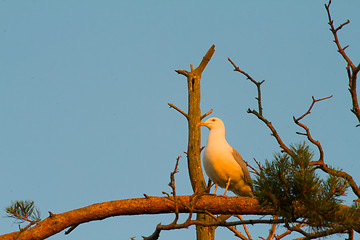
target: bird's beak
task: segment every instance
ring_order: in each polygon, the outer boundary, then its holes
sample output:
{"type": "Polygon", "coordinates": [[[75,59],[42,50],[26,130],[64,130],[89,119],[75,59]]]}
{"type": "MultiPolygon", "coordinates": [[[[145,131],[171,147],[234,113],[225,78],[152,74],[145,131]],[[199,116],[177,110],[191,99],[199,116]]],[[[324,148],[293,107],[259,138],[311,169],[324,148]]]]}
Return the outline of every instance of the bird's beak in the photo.
{"type": "Polygon", "coordinates": [[[204,122],[201,122],[197,124],[197,127],[205,126],[208,125],[204,122]]]}

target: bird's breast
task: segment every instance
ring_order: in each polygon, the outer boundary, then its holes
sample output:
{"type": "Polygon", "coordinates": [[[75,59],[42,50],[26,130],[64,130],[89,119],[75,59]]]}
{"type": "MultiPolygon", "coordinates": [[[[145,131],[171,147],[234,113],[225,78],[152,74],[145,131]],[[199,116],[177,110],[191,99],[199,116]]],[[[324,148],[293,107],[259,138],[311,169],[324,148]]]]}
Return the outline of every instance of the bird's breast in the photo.
{"type": "Polygon", "coordinates": [[[223,187],[226,183],[230,177],[234,182],[238,181],[243,178],[243,173],[241,168],[234,158],[232,154],[228,149],[224,148],[212,148],[210,149],[205,149],[203,159],[203,163],[205,171],[211,180],[223,187]]]}

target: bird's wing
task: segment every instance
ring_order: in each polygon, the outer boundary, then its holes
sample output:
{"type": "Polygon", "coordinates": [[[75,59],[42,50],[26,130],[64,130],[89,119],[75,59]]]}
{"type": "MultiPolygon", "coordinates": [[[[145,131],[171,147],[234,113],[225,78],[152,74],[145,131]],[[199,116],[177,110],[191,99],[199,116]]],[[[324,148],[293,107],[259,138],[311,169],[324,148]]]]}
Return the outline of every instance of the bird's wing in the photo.
{"type": "Polygon", "coordinates": [[[251,187],[252,189],[252,181],[250,175],[250,174],[246,165],[240,154],[233,148],[232,149],[232,154],[234,158],[240,166],[244,174],[244,178],[245,182],[249,184],[251,187]]]}

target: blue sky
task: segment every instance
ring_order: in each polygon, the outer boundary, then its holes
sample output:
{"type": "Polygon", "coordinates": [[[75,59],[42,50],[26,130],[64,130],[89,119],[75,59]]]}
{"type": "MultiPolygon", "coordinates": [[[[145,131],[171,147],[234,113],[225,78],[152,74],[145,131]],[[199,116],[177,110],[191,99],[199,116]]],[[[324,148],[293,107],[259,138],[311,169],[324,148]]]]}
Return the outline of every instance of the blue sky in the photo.
{"type": "MultiPolygon", "coordinates": [[[[124,1],[72,1],[36,0],[20,1],[0,0],[0,112],[0,155],[2,164],[0,178],[1,199],[0,208],[5,208],[14,200],[34,200],[42,213],[42,218],[47,217],[47,211],[58,213],[109,200],[142,197],[143,193],[160,196],[162,191],[170,191],[167,184],[177,156],[181,155],[180,173],[175,176],[178,194],[191,194],[184,153],[187,142],[187,123],[181,115],[166,105],[170,102],[186,111],[187,105],[186,78],[175,73],[175,69],[189,69],[190,64],[196,66],[213,43],[217,49],[202,78],[202,109],[204,113],[213,108],[214,114],[225,122],[227,140],[247,160],[254,158],[260,161],[271,158],[280,149],[268,130],[256,117],[246,113],[247,107],[256,108],[256,87],[232,69],[227,56],[257,80],[266,80],[262,87],[264,114],[274,125],[287,144],[302,142],[304,138],[295,134],[299,129],[292,121],[292,116],[302,115],[311,104],[311,96],[318,98],[334,95],[332,99],[316,104],[311,114],[304,121],[310,128],[315,139],[320,140],[325,152],[325,162],[346,171],[359,183],[358,147],[360,140],[355,118],[349,110],[351,106],[347,85],[345,63],[336,51],[329,28],[323,1],[124,1]]],[[[67,237],[62,232],[49,239],[104,239],[128,239],[151,234],[159,222],[168,223],[174,218],[170,215],[121,217],[81,225],[67,237]]],[[[360,17],[358,13],[360,2],[355,0],[335,1],[331,8],[335,26],[350,19],[351,23],[338,34],[343,45],[350,45],[347,51],[356,64],[360,62],[360,17]]],[[[187,230],[163,232],[160,239],[194,239],[194,227],[187,230]]],[[[11,219],[0,217],[0,234],[18,230],[11,219]]],[[[217,238],[231,238],[232,234],[225,228],[217,231],[217,238]]],[[[266,236],[267,228],[263,228],[262,234],[253,230],[253,237],[266,236]]],[[[209,131],[202,129],[203,145],[209,131]]],[[[354,196],[350,193],[346,199],[349,204],[354,196]]]]}

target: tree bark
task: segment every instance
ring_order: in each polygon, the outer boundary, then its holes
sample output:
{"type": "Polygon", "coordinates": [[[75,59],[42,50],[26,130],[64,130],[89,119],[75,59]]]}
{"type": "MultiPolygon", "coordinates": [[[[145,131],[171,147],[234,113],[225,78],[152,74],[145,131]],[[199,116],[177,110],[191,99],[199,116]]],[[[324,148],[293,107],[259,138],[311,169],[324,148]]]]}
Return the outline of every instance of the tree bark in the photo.
{"type": "MultiPolygon", "coordinates": [[[[22,240],[38,240],[45,239],[70,227],[76,225],[92,221],[101,220],[107,218],[116,216],[129,215],[156,214],[173,213],[175,209],[172,195],[171,197],[152,197],[128,199],[104,202],[95,204],[85,207],[58,214],[49,213],[51,215],[27,230],[0,235],[0,240],[11,240],[15,239],[22,240]]],[[[208,211],[214,214],[259,214],[263,215],[270,214],[269,210],[265,210],[261,209],[256,199],[245,197],[227,197],[208,195],[204,195],[197,198],[190,196],[178,196],[177,199],[179,213],[189,213],[189,208],[193,206],[194,212],[201,212],[208,211]]]]}
{"type": "MultiPolygon", "coordinates": [[[[196,126],[201,120],[200,95],[200,82],[202,73],[215,51],[215,45],[211,47],[203,58],[199,66],[194,70],[191,64],[191,72],[182,71],[177,73],[184,74],[187,78],[188,88],[188,112],[187,116],[188,122],[188,147],[187,154],[189,175],[192,187],[194,192],[204,192],[207,188],[202,169],[200,156],[201,142],[201,137],[200,128],[196,126]]],[[[197,240],[213,240],[214,238],[215,227],[209,227],[197,226],[196,229],[197,240]]],[[[197,220],[202,221],[213,221],[211,217],[204,214],[197,214],[197,220]]]]}

